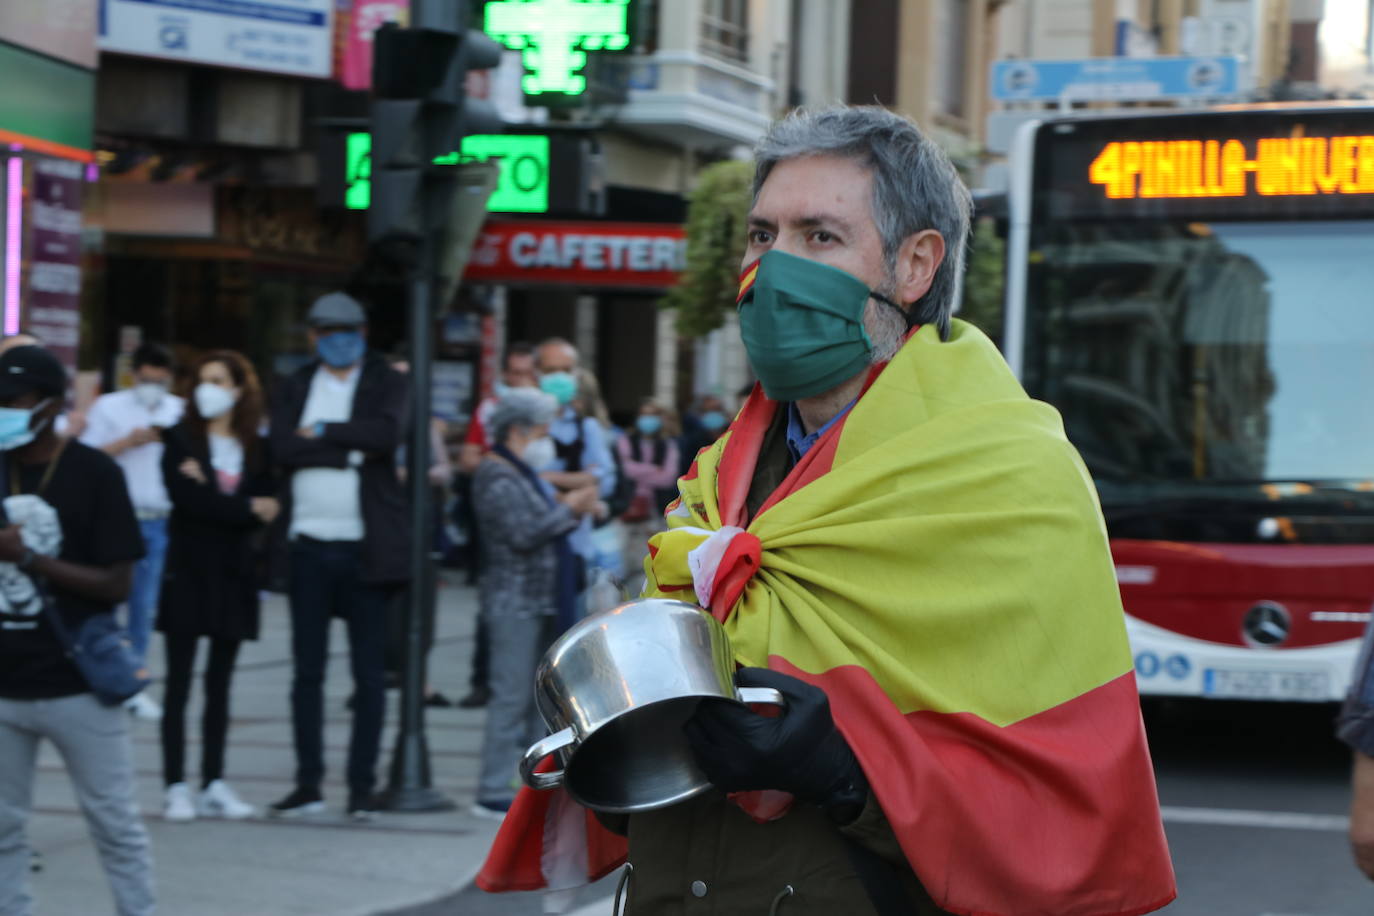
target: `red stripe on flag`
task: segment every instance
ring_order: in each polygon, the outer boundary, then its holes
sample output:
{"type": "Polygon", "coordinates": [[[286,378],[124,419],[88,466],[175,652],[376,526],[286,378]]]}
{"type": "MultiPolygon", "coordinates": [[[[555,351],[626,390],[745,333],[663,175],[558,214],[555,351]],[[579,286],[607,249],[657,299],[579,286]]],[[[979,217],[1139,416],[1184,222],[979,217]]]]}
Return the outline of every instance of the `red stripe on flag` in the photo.
{"type": "Polygon", "coordinates": [[[747,496],[763,440],[779,405],[765,396],[761,385],[757,384],[732,425],[729,439],[726,441],[716,474],[717,499],[722,526],[748,527],[747,496]]]}
{"type": "Polygon", "coordinates": [[[970,713],[900,712],[865,669],[849,665],[812,676],[774,655],[769,666],[822,687],[828,693],[837,723],[859,759],[909,861],[938,906],[963,916],[1139,916],[1165,906],[1176,897],[1173,872],[1159,815],[1157,795],[1132,672],[1055,707],[1007,727],[998,727],[970,713]]]}
{"type": "MultiPolygon", "coordinates": [[[[549,810],[561,789],[538,791],[523,787],[500,827],[485,861],[475,880],[478,887],[490,893],[539,890],[548,886],[543,869],[544,837],[549,810]]],[[[590,810],[578,808],[579,815],[585,815],[588,884],[598,880],[627,860],[628,840],[605,829],[590,810]]],[[[546,760],[537,767],[537,772],[546,772],[554,768],[553,760],[546,760]]]]}
{"type": "Polygon", "coordinates": [[[733,537],[721,558],[712,585],[710,613],[723,623],[730,615],[748,582],[759,569],[761,561],[761,544],[757,536],[747,531],[742,531],[733,537]]]}

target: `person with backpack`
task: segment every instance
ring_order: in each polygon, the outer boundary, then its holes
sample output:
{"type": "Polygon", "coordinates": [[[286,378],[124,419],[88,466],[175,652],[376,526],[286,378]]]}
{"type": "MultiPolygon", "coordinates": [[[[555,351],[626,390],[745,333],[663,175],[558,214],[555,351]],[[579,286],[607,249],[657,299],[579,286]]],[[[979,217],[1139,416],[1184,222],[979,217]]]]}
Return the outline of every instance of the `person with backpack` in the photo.
{"type": "Polygon", "coordinates": [[[629,508],[619,517],[625,526],[624,567],[628,578],[635,579],[640,575],[649,537],[666,527],[662,509],[676,497],[676,483],[679,472],[678,422],[674,411],[652,398],[646,398],[642,403],[633,429],[617,441],[616,446],[623,472],[634,484],[634,491],[629,508]]]}

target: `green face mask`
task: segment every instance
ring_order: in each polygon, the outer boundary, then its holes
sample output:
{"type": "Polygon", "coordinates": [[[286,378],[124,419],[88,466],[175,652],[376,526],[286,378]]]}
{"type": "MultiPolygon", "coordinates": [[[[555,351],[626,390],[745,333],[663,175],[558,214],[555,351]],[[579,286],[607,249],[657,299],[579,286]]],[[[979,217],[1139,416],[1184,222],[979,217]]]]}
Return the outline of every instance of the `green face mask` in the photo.
{"type": "Polygon", "coordinates": [[[577,396],[577,380],[571,373],[564,371],[558,371],[545,374],[540,377],[539,384],[542,391],[556,398],[560,406],[566,406],[577,396]]]}
{"type": "Polygon", "coordinates": [[[751,364],[769,398],[781,401],[794,401],[818,395],[857,375],[871,364],[872,343],[862,321],[869,296],[901,309],[887,298],[872,292],[862,281],[842,270],[780,251],[768,251],[744,273],[738,307],[742,338],[751,364]]]}

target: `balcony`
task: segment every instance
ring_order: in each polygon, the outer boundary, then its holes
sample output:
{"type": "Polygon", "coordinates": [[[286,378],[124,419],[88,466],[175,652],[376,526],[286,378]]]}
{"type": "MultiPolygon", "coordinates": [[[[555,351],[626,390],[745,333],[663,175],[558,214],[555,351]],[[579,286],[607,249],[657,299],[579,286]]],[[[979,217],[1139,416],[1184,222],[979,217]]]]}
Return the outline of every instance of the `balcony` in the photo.
{"type": "Polygon", "coordinates": [[[627,76],[627,101],[616,110],[615,123],[628,131],[676,146],[705,149],[754,143],[766,130],[776,106],[774,81],[744,68],[691,51],[672,50],[632,59],[627,76]]]}

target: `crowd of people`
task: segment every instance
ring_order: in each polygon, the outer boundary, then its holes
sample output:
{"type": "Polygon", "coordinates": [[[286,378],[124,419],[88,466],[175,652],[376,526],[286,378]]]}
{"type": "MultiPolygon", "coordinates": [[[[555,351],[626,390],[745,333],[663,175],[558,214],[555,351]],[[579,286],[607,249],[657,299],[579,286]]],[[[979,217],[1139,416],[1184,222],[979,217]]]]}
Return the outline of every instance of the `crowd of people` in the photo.
{"type": "MultiPolygon", "coordinates": [[[[488,890],[562,889],[621,867],[627,914],[673,913],[710,894],[720,912],[1037,913],[1136,916],[1167,906],[1176,895],[1108,540],[1091,480],[1052,407],[1029,399],[989,339],[953,315],[972,201],[950,160],[914,124],[879,108],[838,108],[783,118],[760,143],[738,305],[741,336],[758,381],[734,418],[727,447],[708,448],[732,422],[720,397],[700,398],[681,425],[670,405],[647,399],[617,428],[575,347],[561,339],[508,347],[496,391],[476,406],[459,453],[457,489],[481,601],[468,706],[488,706],[475,814],[503,821],[477,885],[488,890]],[[517,759],[544,731],[530,683],[540,654],[569,625],[632,592],[666,600],[692,596],[727,629],[737,685],[770,688],[785,700],[772,716],[732,703],[700,703],[682,731],[710,790],[662,810],[587,813],[568,797],[517,789],[517,759]]],[[[66,414],[67,372],[40,341],[16,336],[0,347],[0,914],[29,914],[27,824],[40,741],[59,749],[122,915],[147,916],[155,905],[148,837],[137,811],[127,728],[130,715],[161,718],[167,820],[253,815],[226,779],[225,754],[235,661],[243,641],[257,637],[264,559],[284,552],[291,628],[294,787],[266,813],[291,818],[324,810],[323,691],[331,619],[345,621],[353,686],[346,815],[372,818],[394,606],[412,582],[403,452],[410,415],[404,366],[369,352],[367,314],[352,296],[333,292],[312,303],[307,319],[315,360],[274,385],[270,411],[252,364],[239,353],[214,350],[196,361],[186,399],[171,394],[176,368],[166,351],[146,345],[133,356],[134,386],[99,398],[84,415],[66,414]],[[199,790],[186,779],[184,721],[200,641],[207,642],[199,790]],[[167,675],[162,707],[137,697],[153,628],[163,632],[167,675]],[[127,640],[102,641],[118,605],[126,604],[127,640]]],[[[1361,869],[1374,872],[1374,631],[1372,626],[1340,731],[1357,753],[1352,838],[1361,869]]],[[[450,484],[441,435],[429,460],[431,487],[450,484]]]]}
{"type": "MultiPolygon", "coordinates": [[[[180,367],[166,347],[144,343],[131,356],[132,385],[96,398],[84,411],[70,409],[68,373],[36,337],[19,333],[0,342],[0,472],[7,526],[0,529],[0,913],[29,913],[27,823],[38,742],[49,739],[62,754],[121,914],[151,913],[154,894],[148,839],[137,810],[128,735],[130,717],[159,722],[166,821],[252,817],[260,811],[237,794],[225,766],[235,665],[243,642],[258,638],[263,589],[283,580],[289,604],[293,669],[290,707],[297,768],[292,791],[266,808],[269,817],[295,817],[324,811],[323,694],[330,622],[345,621],[353,686],[345,813],[368,820],[382,803],[375,790],[387,685],[399,682],[410,558],[404,452],[409,422],[407,364],[369,352],[363,305],[343,292],[315,300],[306,319],[315,361],[275,383],[270,399],[251,361],[238,352],[215,349],[180,367]],[[67,638],[94,619],[117,625],[132,664],[145,669],[155,632],[161,633],[165,676],[159,702],[145,689],[117,702],[94,691],[67,638]],[[204,647],[199,770],[187,773],[186,720],[201,643],[204,647]]],[[[512,801],[518,754],[541,728],[528,687],[539,653],[602,595],[620,598],[689,449],[726,425],[721,403],[708,397],[684,437],[671,410],[649,400],[626,432],[612,427],[594,379],[565,340],[509,347],[495,395],[479,403],[465,431],[431,421],[431,504],[453,515],[435,528],[464,533],[471,575],[481,581],[482,608],[468,708],[491,704],[476,813],[500,817],[512,801]]],[[[427,686],[428,705],[449,705],[447,698],[427,686]]],[[[425,648],[433,638],[432,600],[425,648]]]]}
{"type": "Polygon", "coordinates": [[[475,815],[503,819],[514,799],[513,770],[524,748],[544,734],[529,686],[539,657],[554,639],[580,617],[639,592],[649,537],[666,526],[662,509],[676,497],[676,482],[692,456],[722,432],[729,421],[719,396],[700,397],[684,432],[672,407],[647,398],[623,429],[612,423],[594,376],[581,366],[578,352],[568,341],[554,338],[535,346],[517,342],[507,349],[497,390],[477,406],[462,448],[459,467],[471,477],[471,511],[467,528],[481,558],[481,615],[472,666],[472,692],[459,702],[466,706],[490,704],[475,815]]]}

